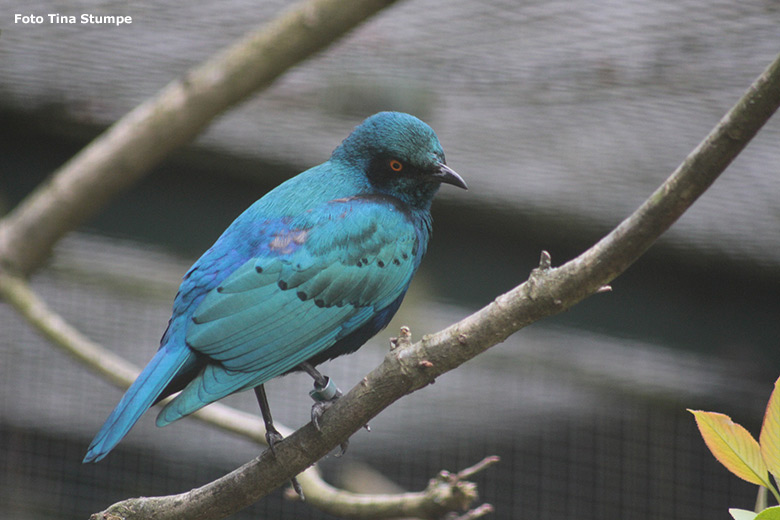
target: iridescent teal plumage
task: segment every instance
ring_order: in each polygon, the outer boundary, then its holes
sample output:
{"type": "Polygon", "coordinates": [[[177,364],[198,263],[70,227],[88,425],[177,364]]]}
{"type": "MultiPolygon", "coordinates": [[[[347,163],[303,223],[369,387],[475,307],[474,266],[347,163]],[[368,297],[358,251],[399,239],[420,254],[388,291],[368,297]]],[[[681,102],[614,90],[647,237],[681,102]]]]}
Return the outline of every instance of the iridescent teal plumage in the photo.
{"type": "Polygon", "coordinates": [[[329,160],[285,182],[252,205],[231,224],[213,246],[187,271],[173,305],[173,314],[156,355],[121,400],[91,444],[84,462],[101,460],[153,403],[180,390],[180,394],[160,412],[156,424],[163,426],[231,393],[256,387],[273,378],[296,369],[304,361],[315,364],[355,350],[387,324],[400,305],[427,248],[431,230],[430,204],[441,182],[466,188],[461,178],[444,164],[444,155],[436,135],[428,125],[408,114],[385,112],[369,117],[335,150],[329,160]]]}

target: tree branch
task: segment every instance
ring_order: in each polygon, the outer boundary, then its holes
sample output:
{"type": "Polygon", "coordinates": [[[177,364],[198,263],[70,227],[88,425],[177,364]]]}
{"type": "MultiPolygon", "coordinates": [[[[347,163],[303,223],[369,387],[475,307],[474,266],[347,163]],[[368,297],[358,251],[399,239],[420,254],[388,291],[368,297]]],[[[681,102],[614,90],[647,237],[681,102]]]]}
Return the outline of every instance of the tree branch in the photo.
{"type": "Polygon", "coordinates": [[[189,141],[209,124],[216,116],[253,93],[268,86],[285,71],[329,45],[368,18],[397,0],[309,0],[296,5],[263,27],[247,35],[237,43],[171,83],[156,95],[132,110],[56,171],[50,180],[39,187],[0,223],[0,267],[27,276],[45,261],[55,241],[96,213],[119,192],[133,184],[171,152],[189,141]]]}
{"type": "Polygon", "coordinates": [[[559,313],[599,290],[627,268],[705,191],[747,144],[780,105],[780,59],[779,55],[708,136],[685,160],[654,194],[614,230],[583,254],[558,268],[552,268],[547,252],[526,282],[498,298],[481,310],[444,330],[410,345],[408,337],[402,338],[380,364],[323,415],[319,432],[309,423],[277,445],[275,454],[267,450],[260,456],[214,482],[180,495],[131,499],[117,503],[93,518],[115,517],[129,519],[154,517],[160,519],[189,517],[222,518],[254,502],[334,449],[394,401],[431,383],[435,378],[483,352],[525,326],[544,317],[559,313]]]}
{"type": "MultiPolygon", "coordinates": [[[[391,519],[404,518],[439,518],[452,511],[466,511],[478,497],[476,485],[465,480],[500,460],[496,455],[484,459],[475,465],[454,474],[447,471],[441,471],[435,478],[431,479],[425,490],[420,492],[389,494],[359,494],[346,492],[328,485],[325,481],[320,481],[323,488],[317,492],[328,498],[328,503],[318,505],[318,509],[336,517],[347,518],[391,519]]],[[[482,510],[490,505],[484,504],[476,510],[482,510]]],[[[288,494],[295,498],[294,492],[288,494]]]]}

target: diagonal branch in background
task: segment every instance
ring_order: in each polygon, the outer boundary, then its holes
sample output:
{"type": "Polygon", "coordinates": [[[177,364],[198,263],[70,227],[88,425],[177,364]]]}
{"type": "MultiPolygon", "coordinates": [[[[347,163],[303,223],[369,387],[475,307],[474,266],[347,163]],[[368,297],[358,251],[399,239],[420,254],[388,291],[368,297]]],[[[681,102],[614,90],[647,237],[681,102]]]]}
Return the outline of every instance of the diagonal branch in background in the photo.
{"type": "Polygon", "coordinates": [[[160,520],[190,517],[205,519],[223,518],[256,501],[327,454],[396,400],[429,384],[438,376],[457,367],[505,339],[521,328],[544,317],[559,313],[599,290],[626,269],[652,245],[716,179],[780,106],[780,54],[707,137],[648,200],[614,230],[586,252],[558,268],[551,268],[549,254],[543,253],[539,268],[535,269],[528,280],[469,317],[414,344],[402,338],[381,364],[328,410],[321,419],[321,432],[308,424],[277,445],[275,455],[269,450],[229,474],[202,487],[180,495],[130,499],[118,503],[91,518],[137,519],[153,517],[160,520]]]}
{"type": "Polygon", "coordinates": [[[371,16],[397,0],[308,0],[294,6],[280,16],[170,84],[157,94],[128,113],[55,172],[49,181],[41,185],[0,223],[0,267],[27,276],[41,265],[58,239],[96,213],[118,193],[137,181],[172,151],[189,142],[218,115],[255,92],[268,86],[285,71],[331,44],[371,16]]]}

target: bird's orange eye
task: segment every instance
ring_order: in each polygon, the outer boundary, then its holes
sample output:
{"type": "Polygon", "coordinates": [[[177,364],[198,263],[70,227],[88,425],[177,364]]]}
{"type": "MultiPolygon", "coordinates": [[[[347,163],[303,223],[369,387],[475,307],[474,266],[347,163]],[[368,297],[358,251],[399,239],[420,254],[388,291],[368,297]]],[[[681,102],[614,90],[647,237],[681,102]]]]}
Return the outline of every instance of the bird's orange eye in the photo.
{"type": "Polygon", "coordinates": [[[395,159],[391,159],[389,163],[390,168],[395,172],[399,172],[403,170],[403,164],[399,161],[395,159]]]}

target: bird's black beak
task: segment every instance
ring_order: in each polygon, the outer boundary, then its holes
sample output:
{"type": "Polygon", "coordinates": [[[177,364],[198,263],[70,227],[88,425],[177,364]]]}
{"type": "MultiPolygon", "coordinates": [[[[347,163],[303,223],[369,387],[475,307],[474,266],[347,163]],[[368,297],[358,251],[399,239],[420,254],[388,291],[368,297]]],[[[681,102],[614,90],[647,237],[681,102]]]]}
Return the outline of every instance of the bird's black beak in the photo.
{"type": "Polygon", "coordinates": [[[439,163],[437,172],[432,175],[434,179],[439,182],[449,184],[464,189],[468,189],[467,185],[460,175],[443,163],[439,163]]]}

